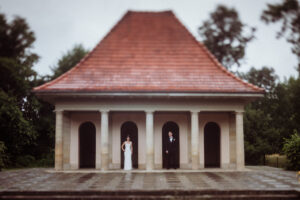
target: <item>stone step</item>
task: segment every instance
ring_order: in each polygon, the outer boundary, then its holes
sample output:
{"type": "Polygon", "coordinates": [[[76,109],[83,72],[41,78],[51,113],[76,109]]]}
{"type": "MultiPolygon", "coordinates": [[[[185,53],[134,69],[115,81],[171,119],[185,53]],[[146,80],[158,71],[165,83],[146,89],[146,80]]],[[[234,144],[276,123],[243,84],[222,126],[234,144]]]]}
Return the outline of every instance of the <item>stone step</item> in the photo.
{"type": "Polygon", "coordinates": [[[12,200],[16,199],[38,200],[36,199],[49,200],[59,200],[70,199],[79,200],[104,199],[170,199],[205,199],[210,200],[241,199],[246,200],[261,199],[265,200],[286,199],[294,200],[292,199],[300,199],[300,192],[293,190],[262,191],[255,191],[251,190],[245,191],[240,190],[236,191],[207,190],[195,191],[180,191],[176,190],[172,191],[142,191],[137,191],[72,191],[18,191],[16,192],[12,191],[0,192],[0,199],[8,199],[12,200]]]}

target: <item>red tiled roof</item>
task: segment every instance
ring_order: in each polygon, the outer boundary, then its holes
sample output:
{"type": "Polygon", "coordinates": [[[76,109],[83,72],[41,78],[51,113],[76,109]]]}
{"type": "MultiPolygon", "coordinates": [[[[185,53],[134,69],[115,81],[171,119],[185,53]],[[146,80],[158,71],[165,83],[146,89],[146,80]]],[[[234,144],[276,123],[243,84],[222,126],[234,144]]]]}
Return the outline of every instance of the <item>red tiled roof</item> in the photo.
{"type": "Polygon", "coordinates": [[[225,69],[203,45],[197,41],[179,21],[171,11],[159,12],[135,12],[129,11],[91,52],[73,68],[56,79],[38,87],[34,88],[34,92],[188,92],[211,93],[263,93],[263,89],[247,83],[241,80],[225,69]]]}

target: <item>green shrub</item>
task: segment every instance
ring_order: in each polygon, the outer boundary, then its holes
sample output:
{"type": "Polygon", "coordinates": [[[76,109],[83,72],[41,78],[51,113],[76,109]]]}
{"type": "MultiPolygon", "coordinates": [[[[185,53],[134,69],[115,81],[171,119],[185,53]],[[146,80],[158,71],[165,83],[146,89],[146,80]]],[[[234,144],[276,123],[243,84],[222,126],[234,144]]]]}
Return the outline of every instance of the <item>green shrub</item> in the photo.
{"type": "Polygon", "coordinates": [[[296,131],[289,139],[285,139],[285,144],[284,142],[283,150],[287,157],[288,161],[287,169],[294,170],[300,170],[300,136],[296,131]]]}
{"type": "Polygon", "coordinates": [[[42,157],[44,158],[41,159],[36,161],[36,166],[41,167],[53,167],[54,165],[54,152],[51,152],[49,153],[42,157]]]}
{"type": "Polygon", "coordinates": [[[5,167],[5,161],[7,157],[5,153],[6,148],[5,145],[3,141],[0,141],[0,172],[1,170],[1,169],[5,167]]]}
{"type": "Polygon", "coordinates": [[[16,160],[16,167],[28,167],[34,165],[35,161],[35,158],[33,156],[29,155],[26,155],[22,156],[18,156],[16,160]]]}

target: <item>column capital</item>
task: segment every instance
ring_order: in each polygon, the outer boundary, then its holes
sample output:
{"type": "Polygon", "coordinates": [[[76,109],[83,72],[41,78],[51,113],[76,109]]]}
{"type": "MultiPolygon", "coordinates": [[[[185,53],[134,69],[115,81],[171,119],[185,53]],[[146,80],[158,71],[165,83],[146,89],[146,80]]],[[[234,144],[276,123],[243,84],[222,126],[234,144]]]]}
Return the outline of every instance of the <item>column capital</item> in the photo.
{"type": "Polygon", "coordinates": [[[245,112],[242,110],[237,110],[233,113],[238,114],[243,114],[245,112]]]}
{"type": "Polygon", "coordinates": [[[152,114],[156,111],[153,109],[147,109],[143,111],[147,114],[149,113],[150,115],[152,112],[152,114]]]}
{"type": "Polygon", "coordinates": [[[196,109],[192,110],[190,110],[190,113],[194,114],[197,113],[197,114],[201,112],[200,110],[196,109]]]}
{"type": "Polygon", "coordinates": [[[107,109],[99,109],[99,112],[102,113],[107,113],[111,110],[107,109]]]}
{"type": "Polygon", "coordinates": [[[56,109],[54,110],[53,111],[53,112],[58,113],[63,113],[65,111],[62,109],[56,109]]]}

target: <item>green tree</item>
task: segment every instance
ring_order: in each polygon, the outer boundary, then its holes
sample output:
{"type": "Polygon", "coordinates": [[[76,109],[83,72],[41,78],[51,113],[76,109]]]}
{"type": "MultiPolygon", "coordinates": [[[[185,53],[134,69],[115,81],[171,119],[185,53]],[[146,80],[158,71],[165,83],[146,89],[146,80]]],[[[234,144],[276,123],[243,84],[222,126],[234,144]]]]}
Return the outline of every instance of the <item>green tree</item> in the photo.
{"type": "Polygon", "coordinates": [[[278,81],[278,77],[275,73],[275,71],[273,68],[269,68],[265,66],[258,70],[253,67],[245,74],[241,73],[239,73],[239,76],[243,79],[248,81],[248,82],[253,84],[259,87],[263,88],[268,92],[274,92],[274,90],[276,86],[276,81],[278,81]]]}
{"type": "Polygon", "coordinates": [[[247,74],[240,74],[241,77],[258,86],[265,88],[266,94],[264,98],[255,101],[246,106],[245,111],[245,141],[246,163],[259,164],[265,154],[278,153],[282,153],[283,144],[285,143],[285,138],[290,138],[292,133],[300,130],[299,111],[300,105],[299,101],[300,95],[300,78],[296,79],[292,77],[283,82],[279,82],[277,76],[272,68],[263,67],[263,68],[259,70],[252,68],[247,74]]]}
{"type": "MultiPolygon", "coordinates": [[[[54,159],[54,151],[55,127],[54,128],[55,121],[55,116],[53,112],[54,106],[48,103],[41,100],[37,100],[35,96],[30,96],[27,98],[31,99],[32,104],[27,106],[33,106],[37,115],[29,114],[29,115],[34,117],[33,122],[36,130],[39,134],[37,135],[35,148],[32,148],[32,153],[37,160],[39,160],[38,164],[43,165],[53,165],[54,159]]],[[[58,77],[62,74],[69,70],[77,64],[88,52],[82,45],[74,45],[74,47],[62,56],[58,61],[56,66],[52,68],[53,75],[40,78],[32,82],[34,87],[42,84],[50,80],[52,80],[58,77]]],[[[34,109],[27,109],[32,111],[34,109]]]]}
{"type": "MultiPolygon", "coordinates": [[[[288,137],[291,132],[292,134],[295,130],[296,131],[299,133],[300,133],[300,76],[299,78],[295,78],[291,77],[286,84],[287,86],[288,93],[287,95],[290,101],[290,106],[292,111],[289,117],[289,119],[292,123],[291,122],[292,131],[291,129],[288,135],[285,135],[285,139],[286,138],[288,137]]],[[[283,105],[284,107],[287,105],[283,105]]]]}
{"type": "Polygon", "coordinates": [[[32,80],[36,78],[36,73],[32,68],[34,63],[38,61],[38,56],[30,51],[35,40],[34,34],[32,32],[24,19],[16,16],[11,22],[8,22],[4,14],[0,14],[0,122],[1,120],[0,129],[0,140],[6,149],[5,153],[8,159],[6,165],[14,165],[18,156],[22,156],[30,146],[35,144],[36,132],[31,121],[31,117],[25,114],[28,112],[27,107],[31,103],[27,96],[30,96],[32,80]]]}
{"type": "Polygon", "coordinates": [[[247,74],[240,74],[240,76],[249,82],[260,87],[264,88],[266,91],[265,97],[247,105],[245,109],[244,123],[245,139],[245,155],[246,163],[251,164],[258,164],[262,162],[265,154],[275,153],[280,151],[282,149],[279,147],[280,141],[280,130],[274,127],[274,119],[273,110],[275,105],[274,100],[276,96],[276,81],[279,79],[275,73],[273,68],[264,67],[258,70],[252,67],[247,74]]]}
{"type": "Polygon", "coordinates": [[[289,43],[292,44],[292,52],[297,56],[299,64],[298,63],[298,67],[299,77],[300,75],[300,1],[298,0],[283,0],[279,3],[269,4],[267,4],[267,9],[264,10],[261,19],[268,24],[271,23],[275,23],[280,22],[282,23],[281,28],[278,32],[277,35],[278,38],[282,37],[286,35],[286,38],[289,43]]]}
{"type": "Polygon", "coordinates": [[[245,24],[240,21],[238,13],[234,8],[228,8],[223,5],[219,5],[214,12],[211,13],[209,19],[205,21],[201,27],[199,27],[198,31],[201,37],[203,42],[207,48],[211,51],[218,60],[222,64],[229,69],[234,65],[240,66],[241,62],[245,55],[245,49],[247,45],[250,41],[254,39],[255,28],[249,27],[245,24]],[[244,33],[248,31],[248,34],[244,33]]]}
{"type": "Polygon", "coordinates": [[[18,106],[16,100],[17,99],[13,97],[9,97],[4,91],[0,90],[0,121],[1,119],[0,128],[1,132],[0,139],[4,144],[6,148],[5,152],[8,159],[6,165],[13,166],[16,162],[17,157],[23,155],[27,148],[31,146],[36,136],[36,133],[31,123],[24,118],[22,112],[18,106]]]}
{"type": "Polygon", "coordinates": [[[74,47],[70,50],[65,53],[58,61],[56,65],[57,66],[52,67],[53,77],[52,75],[51,79],[54,79],[66,72],[76,65],[76,64],[80,62],[80,61],[89,51],[82,46],[84,45],[79,44],[78,45],[74,45],[74,47]]]}
{"type": "Polygon", "coordinates": [[[20,102],[30,91],[30,81],[36,76],[36,72],[32,68],[34,63],[38,61],[38,56],[34,53],[30,52],[35,38],[34,33],[30,29],[26,22],[23,18],[17,17],[10,23],[8,23],[6,17],[2,14],[0,14],[0,47],[1,69],[1,79],[0,85],[2,90],[15,96],[20,102]]]}
{"type": "Polygon", "coordinates": [[[7,159],[6,156],[7,156],[6,153],[6,148],[4,142],[0,141],[0,172],[5,165],[5,160],[7,159]]]}
{"type": "Polygon", "coordinates": [[[300,170],[300,136],[296,131],[290,138],[286,139],[283,148],[283,150],[286,155],[288,160],[288,164],[287,168],[293,170],[300,170]]]}

